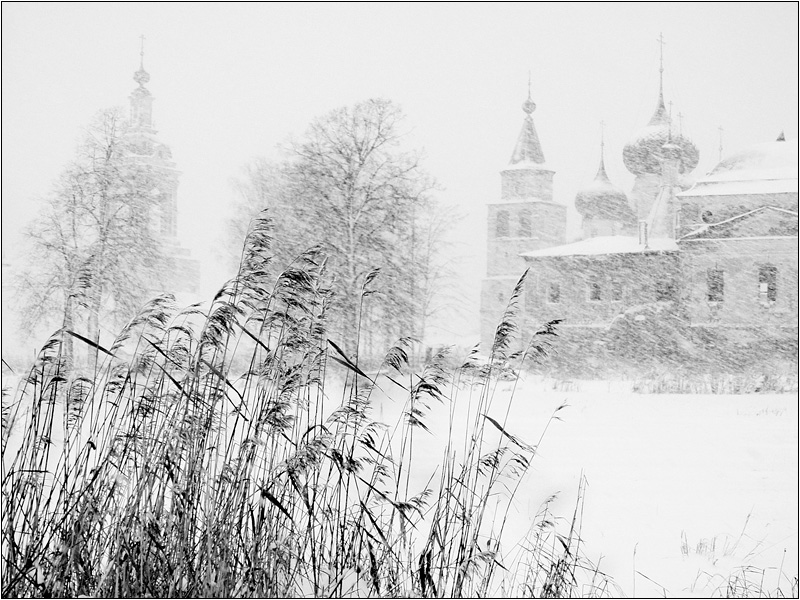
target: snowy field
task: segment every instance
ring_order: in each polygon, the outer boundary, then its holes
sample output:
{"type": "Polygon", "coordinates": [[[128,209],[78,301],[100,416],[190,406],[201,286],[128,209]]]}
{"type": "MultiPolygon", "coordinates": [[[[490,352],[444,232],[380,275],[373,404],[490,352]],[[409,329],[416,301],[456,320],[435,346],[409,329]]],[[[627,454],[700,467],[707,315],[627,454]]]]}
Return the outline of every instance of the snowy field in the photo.
{"type": "MultiPolygon", "coordinates": [[[[649,395],[630,392],[630,384],[601,382],[554,383],[531,379],[517,384],[506,423],[508,432],[534,445],[547,427],[537,455],[514,501],[503,538],[503,555],[513,559],[515,545],[522,541],[547,497],[559,493],[551,512],[567,521],[572,518],[582,472],[588,482],[581,533],[584,554],[615,582],[609,591],[616,596],[718,597],[729,576],[750,567],[765,571],[751,572],[751,579],[773,593],[780,585],[785,595],[791,595],[791,580],[798,574],[798,398],[796,394],[735,395],[649,395]],[[566,402],[569,406],[558,413],[562,419],[548,422],[556,408],[566,402]]],[[[422,491],[440,463],[447,434],[448,406],[434,405],[425,421],[432,433],[419,430],[414,439],[412,494],[422,491]]],[[[514,382],[499,382],[489,415],[503,423],[514,382]]],[[[373,418],[392,424],[403,406],[376,392],[373,418]]],[[[469,397],[468,390],[460,390],[456,403],[456,415],[464,415],[469,397]]],[[[6,468],[13,457],[9,451],[3,458],[6,468]]],[[[12,440],[9,450],[20,441],[12,440]]]]}
{"type": "MultiPolygon", "coordinates": [[[[569,406],[558,413],[563,420],[551,422],[510,514],[504,541],[505,554],[527,532],[546,497],[560,492],[551,510],[557,515],[571,520],[582,471],[588,481],[581,534],[586,555],[618,584],[615,595],[638,596],[709,597],[742,567],[763,568],[763,590],[776,590],[782,562],[781,586],[785,594],[791,594],[790,579],[798,574],[798,398],[796,394],[750,395],[642,395],[630,392],[630,385],[591,381],[566,385],[530,381],[517,385],[507,423],[509,432],[532,444],[538,441],[553,411],[565,401],[569,406]]],[[[417,469],[427,461],[429,472],[437,468],[446,434],[447,410],[438,405],[427,422],[433,432],[415,437],[417,469]]],[[[490,416],[503,419],[513,383],[501,382],[497,388],[490,416]]],[[[383,411],[388,422],[397,406],[385,401],[383,411]]],[[[424,469],[415,471],[418,486],[425,486],[424,469]]],[[[762,573],[752,572],[751,581],[761,582],[762,573]]]]}

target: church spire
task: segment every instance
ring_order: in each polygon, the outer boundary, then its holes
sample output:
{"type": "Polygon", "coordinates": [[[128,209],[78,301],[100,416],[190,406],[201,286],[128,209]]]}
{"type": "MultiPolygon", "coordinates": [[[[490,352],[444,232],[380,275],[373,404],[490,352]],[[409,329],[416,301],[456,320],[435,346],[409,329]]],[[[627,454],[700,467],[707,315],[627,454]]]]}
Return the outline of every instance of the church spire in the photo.
{"type": "Polygon", "coordinates": [[[660,50],[659,77],[659,92],[656,110],[650,120],[649,125],[657,125],[669,123],[670,119],[669,115],[667,113],[664,100],[663,85],[664,60],[663,49],[665,44],[663,36],[661,32],[658,39],[660,50]]]}
{"type": "Polygon", "coordinates": [[[526,115],[510,161],[512,165],[523,162],[530,162],[542,164],[545,160],[531,114],[535,111],[536,106],[531,97],[531,88],[530,75],[529,73],[528,90],[528,96],[522,106],[522,110],[526,115]]]}
{"type": "Polygon", "coordinates": [[[139,70],[136,71],[133,78],[139,85],[140,88],[144,88],[144,85],[149,82],[150,76],[145,70],[143,65],[144,47],[144,42],[145,36],[141,34],[140,39],[141,44],[140,47],[140,65],[139,70]]]}
{"type": "Polygon", "coordinates": [[[604,121],[600,121],[600,162],[597,174],[594,180],[605,181],[610,181],[608,177],[605,169],[604,160],[604,121]]]}
{"type": "Polygon", "coordinates": [[[152,129],[153,125],[152,118],[152,105],[153,99],[149,91],[145,86],[150,80],[150,75],[144,68],[143,64],[144,48],[144,43],[145,35],[140,35],[140,65],[138,70],[134,74],[133,79],[139,86],[130,94],[130,120],[132,126],[147,129],[152,129]]]}

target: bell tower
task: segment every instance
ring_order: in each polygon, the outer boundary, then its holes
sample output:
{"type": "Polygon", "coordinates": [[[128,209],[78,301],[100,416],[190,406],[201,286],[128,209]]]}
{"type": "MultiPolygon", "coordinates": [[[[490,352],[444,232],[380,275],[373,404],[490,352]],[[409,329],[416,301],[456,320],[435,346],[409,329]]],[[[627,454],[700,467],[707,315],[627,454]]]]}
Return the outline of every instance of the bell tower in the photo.
{"type": "Polygon", "coordinates": [[[485,349],[489,343],[513,287],[526,268],[525,260],[521,257],[521,253],[563,244],[566,239],[566,206],[553,201],[553,179],[555,171],[547,166],[532,115],[536,108],[531,96],[530,78],[527,98],[522,105],[524,116],[523,123],[507,167],[500,172],[500,200],[489,202],[487,209],[487,273],[482,285],[481,308],[481,336],[485,349]]]}

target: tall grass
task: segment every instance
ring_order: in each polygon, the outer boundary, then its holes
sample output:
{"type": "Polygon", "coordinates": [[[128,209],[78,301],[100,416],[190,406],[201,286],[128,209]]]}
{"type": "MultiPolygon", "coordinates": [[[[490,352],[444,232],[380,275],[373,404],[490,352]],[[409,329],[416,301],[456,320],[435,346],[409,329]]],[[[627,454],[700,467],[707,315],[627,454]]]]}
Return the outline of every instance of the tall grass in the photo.
{"type": "MultiPolygon", "coordinates": [[[[580,557],[580,510],[561,528],[545,506],[525,546],[504,549],[506,515],[538,448],[508,429],[508,412],[492,405],[499,377],[518,372],[519,363],[546,355],[557,323],[547,323],[516,353],[516,308],[525,277],[516,286],[486,363],[473,351],[456,370],[447,370],[448,354],[442,350],[418,373],[409,368],[410,339],[401,339],[387,353],[378,373],[368,374],[326,334],[326,310],[330,297],[324,256],[311,248],[277,277],[270,277],[269,221],[261,217],[248,234],[238,275],[219,290],[206,312],[195,306],[179,311],[169,296],[154,300],[105,348],[69,331],[60,331],[47,342],[12,403],[3,405],[3,440],[2,507],[3,597],[133,596],[180,597],[392,596],[459,597],[498,593],[553,597],[581,594],[582,577],[587,574],[592,594],[604,594],[605,578],[580,557]],[[413,458],[415,442],[429,427],[430,408],[438,402],[449,406],[449,433],[437,478],[420,488],[413,458]],[[100,358],[88,373],[66,363],[62,347],[68,337],[76,338],[100,358]],[[377,394],[403,399],[402,418],[388,425],[373,418],[377,394]],[[11,448],[15,426],[21,437],[16,451],[11,448]],[[455,424],[465,415],[469,426],[460,431],[455,424]]],[[[361,304],[367,300],[374,275],[365,277],[361,304]]]]}

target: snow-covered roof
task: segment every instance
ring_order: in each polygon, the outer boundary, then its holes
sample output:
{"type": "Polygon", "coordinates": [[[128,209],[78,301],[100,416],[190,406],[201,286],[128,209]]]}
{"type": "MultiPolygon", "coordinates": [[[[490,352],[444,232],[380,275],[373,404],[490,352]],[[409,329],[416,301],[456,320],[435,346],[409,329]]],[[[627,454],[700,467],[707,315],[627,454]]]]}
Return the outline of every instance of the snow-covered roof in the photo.
{"type": "Polygon", "coordinates": [[[599,236],[572,243],[519,254],[527,258],[559,256],[582,256],[639,253],[649,253],[673,251],[677,251],[678,247],[674,239],[664,238],[649,239],[647,248],[639,242],[639,238],[634,236],[599,236]]]}
{"type": "Polygon", "coordinates": [[[723,159],[711,172],[699,179],[691,189],[677,195],[681,197],[767,193],[798,193],[798,140],[789,140],[757,144],[723,159]]]}

